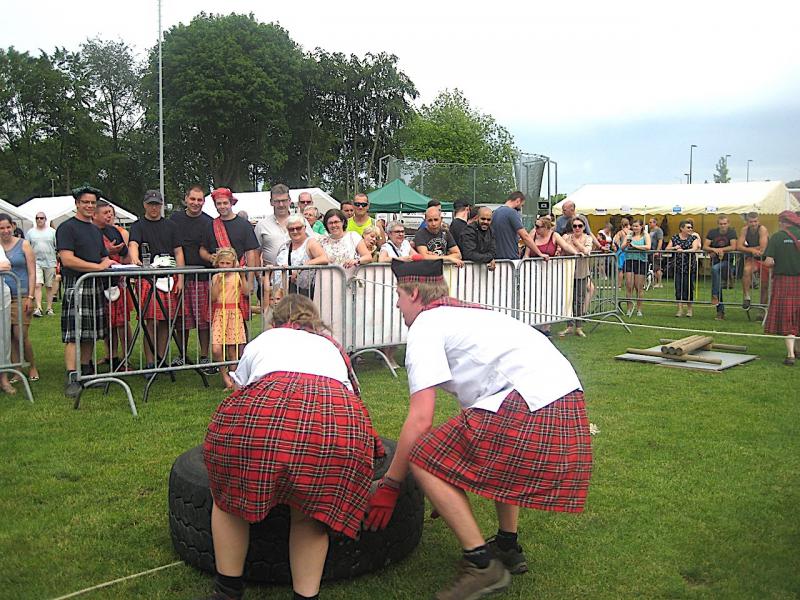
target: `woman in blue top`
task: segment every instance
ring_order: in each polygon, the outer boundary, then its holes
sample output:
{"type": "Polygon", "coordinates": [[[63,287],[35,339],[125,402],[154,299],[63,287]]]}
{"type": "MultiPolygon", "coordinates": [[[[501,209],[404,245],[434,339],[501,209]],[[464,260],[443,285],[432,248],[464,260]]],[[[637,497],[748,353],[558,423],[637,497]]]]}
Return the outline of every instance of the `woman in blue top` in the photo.
{"type": "MultiPolygon", "coordinates": [[[[622,241],[621,248],[625,255],[623,267],[626,287],[627,297],[632,298],[633,290],[636,289],[636,304],[637,316],[642,317],[642,301],[645,279],[647,271],[648,259],[647,251],[650,247],[650,236],[644,229],[643,221],[639,219],[634,219],[631,225],[631,230],[622,241]]],[[[627,316],[633,316],[634,303],[629,300],[627,316]]]]}
{"type": "Polygon", "coordinates": [[[617,256],[618,264],[618,276],[617,287],[621,289],[623,282],[625,252],[622,248],[622,245],[628,234],[631,232],[629,219],[623,217],[620,222],[620,229],[615,235],[612,241],[612,248],[617,256]]]}
{"type": "Polygon", "coordinates": [[[29,242],[22,238],[14,236],[14,224],[12,219],[8,214],[0,213],[0,242],[11,265],[11,271],[16,274],[19,280],[19,291],[17,287],[17,279],[13,277],[5,278],[12,296],[10,309],[11,327],[11,358],[13,363],[19,362],[19,341],[21,335],[24,347],[24,358],[29,364],[29,380],[34,381],[39,380],[39,374],[35,364],[33,352],[28,333],[32,315],[34,295],[29,282],[35,283],[36,264],[33,250],[29,242]],[[21,298],[22,304],[22,319],[21,328],[18,318],[18,304],[21,298]]]}

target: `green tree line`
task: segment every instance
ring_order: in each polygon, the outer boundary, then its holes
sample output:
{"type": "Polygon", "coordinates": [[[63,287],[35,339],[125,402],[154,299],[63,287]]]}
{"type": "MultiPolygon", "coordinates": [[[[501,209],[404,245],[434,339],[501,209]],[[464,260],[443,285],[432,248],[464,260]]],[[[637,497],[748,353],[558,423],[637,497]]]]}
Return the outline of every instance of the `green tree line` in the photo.
{"type": "MultiPolygon", "coordinates": [[[[460,92],[444,91],[431,105],[416,111],[412,103],[419,95],[412,80],[399,69],[397,56],[378,51],[360,56],[331,53],[319,48],[306,52],[278,24],[258,22],[253,15],[219,15],[200,13],[189,24],[179,24],[165,31],[162,47],[165,162],[165,183],[168,200],[180,198],[186,185],[225,186],[244,191],[281,181],[293,187],[320,186],[343,198],[376,187],[380,157],[387,155],[444,162],[497,162],[507,160],[514,146],[511,136],[490,117],[474,111],[460,92]]],[[[143,189],[158,187],[158,50],[155,46],[141,60],[123,40],[88,39],[76,52],[60,48],[35,55],[10,48],[0,50],[0,197],[18,205],[31,197],[64,194],[84,180],[101,187],[109,198],[130,209],[138,209],[143,189]]]]}

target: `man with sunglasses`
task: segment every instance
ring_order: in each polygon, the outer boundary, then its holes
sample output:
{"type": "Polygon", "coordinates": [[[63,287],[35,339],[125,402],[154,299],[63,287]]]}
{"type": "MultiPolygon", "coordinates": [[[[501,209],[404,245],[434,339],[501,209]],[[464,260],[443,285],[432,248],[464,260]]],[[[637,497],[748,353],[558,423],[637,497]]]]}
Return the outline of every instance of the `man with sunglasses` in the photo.
{"type": "MultiPolygon", "coordinates": [[[[372,218],[368,215],[369,203],[369,199],[366,194],[360,193],[354,197],[353,203],[354,209],[354,214],[352,218],[348,218],[348,222],[346,231],[352,231],[357,233],[363,237],[364,230],[371,226],[376,226],[380,228],[372,218]]],[[[383,230],[381,229],[381,237],[384,238],[383,230]]]]}
{"type": "Polygon", "coordinates": [[[35,215],[35,227],[30,229],[25,236],[32,248],[36,259],[36,282],[34,294],[35,298],[35,308],[32,314],[36,317],[42,317],[43,313],[42,306],[42,287],[46,287],[46,315],[53,315],[53,299],[57,290],[55,286],[56,258],[56,239],[55,230],[48,225],[45,213],[40,212],[35,215]]]}

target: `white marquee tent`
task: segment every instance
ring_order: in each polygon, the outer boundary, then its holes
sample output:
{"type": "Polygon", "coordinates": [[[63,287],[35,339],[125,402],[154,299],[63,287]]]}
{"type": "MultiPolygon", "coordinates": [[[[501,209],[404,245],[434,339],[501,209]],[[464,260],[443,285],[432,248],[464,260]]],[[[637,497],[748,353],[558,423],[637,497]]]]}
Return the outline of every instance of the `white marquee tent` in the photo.
{"type": "MultiPolygon", "coordinates": [[[[29,221],[34,222],[36,213],[42,212],[46,215],[48,220],[54,228],[75,215],[76,214],[75,199],[70,194],[69,196],[47,197],[43,197],[33,198],[25,203],[18,207],[18,211],[26,217],[29,221]]],[[[138,220],[137,216],[118,206],[111,203],[115,208],[117,217],[117,222],[124,225],[129,224],[138,220]]]]}
{"type": "Polygon", "coordinates": [[[589,215],[693,215],[719,213],[734,215],[754,211],[764,215],[775,215],[784,210],[800,210],[800,203],[787,189],[783,181],[716,184],[617,185],[585,185],[553,207],[555,214],[562,214],[561,206],[568,201],[574,202],[578,213],[589,215]]]}
{"type": "MultiPolygon", "coordinates": [[[[234,207],[234,212],[245,210],[251,222],[257,222],[269,215],[274,214],[269,199],[270,195],[268,191],[264,192],[232,192],[238,201],[234,207]]],[[[300,193],[305,192],[311,193],[314,205],[323,214],[331,208],[340,208],[340,203],[327,193],[319,188],[299,188],[290,190],[290,197],[293,207],[297,205],[297,199],[300,193]]],[[[212,199],[209,194],[205,199],[203,211],[214,218],[218,216],[212,199]]]]}
{"type": "Polygon", "coordinates": [[[33,221],[21,212],[20,208],[0,198],[0,212],[7,214],[20,223],[21,228],[26,231],[33,226],[33,221]]]}

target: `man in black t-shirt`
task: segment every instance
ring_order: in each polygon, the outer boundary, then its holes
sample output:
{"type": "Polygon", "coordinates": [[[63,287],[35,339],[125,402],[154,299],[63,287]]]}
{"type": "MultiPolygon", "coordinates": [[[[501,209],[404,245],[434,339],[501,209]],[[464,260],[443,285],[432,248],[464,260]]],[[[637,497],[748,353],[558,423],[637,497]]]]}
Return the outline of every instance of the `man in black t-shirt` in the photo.
{"type": "Polygon", "coordinates": [[[441,208],[433,206],[427,209],[425,215],[426,228],[421,228],[416,232],[414,240],[417,252],[422,255],[424,259],[440,259],[454,264],[458,267],[462,267],[463,263],[460,250],[449,231],[445,231],[442,226],[441,208]]]}
{"type": "MultiPolygon", "coordinates": [[[[177,275],[169,278],[139,277],[137,285],[139,319],[142,319],[147,330],[156,332],[156,355],[148,343],[143,344],[147,361],[146,368],[152,368],[156,362],[160,365],[166,352],[170,329],[167,323],[176,313],[180,305],[179,298],[183,288],[183,275],[177,275]],[[153,285],[159,283],[163,289],[151,291],[153,285]]],[[[158,190],[150,190],[145,193],[143,203],[145,216],[133,224],[130,231],[129,250],[132,264],[142,265],[141,257],[143,244],[147,244],[152,257],[163,256],[173,257],[177,267],[184,267],[184,255],[179,238],[178,229],[174,222],[161,217],[163,198],[158,190]]]]}
{"type": "MultiPolygon", "coordinates": [[[[200,256],[200,249],[210,230],[213,219],[202,211],[205,199],[204,191],[198,184],[187,189],[184,200],[185,210],[173,213],[170,220],[176,225],[178,232],[178,241],[183,250],[185,266],[197,268],[207,268],[212,265],[200,256]]],[[[193,274],[186,277],[184,283],[184,320],[179,344],[181,348],[181,358],[173,362],[185,361],[189,330],[197,328],[200,351],[200,364],[209,363],[211,309],[208,274],[193,274]]]]}
{"type": "Polygon", "coordinates": [[[707,233],[703,246],[704,250],[712,256],[712,304],[716,306],[716,320],[724,320],[724,307],[722,295],[722,280],[727,278],[730,265],[730,257],[725,254],[736,250],[737,242],[736,232],[729,225],[729,221],[727,215],[719,215],[717,219],[718,227],[711,230],[707,233]]]}
{"type": "Polygon", "coordinates": [[[82,373],[91,373],[91,358],[96,340],[106,338],[104,277],[84,286],[79,298],[75,295],[75,284],[78,278],[85,273],[98,272],[110,268],[112,261],[108,256],[100,230],[92,223],[97,201],[101,195],[101,191],[86,184],[72,191],[76,206],[76,215],[61,224],[56,231],[56,246],[62,267],[61,271],[64,288],[61,312],[62,340],[65,344],[65,364],[67,372],[65,395],[75,398],[81,394],[82,386],[75,379],[77,360],[76,351],[79,347],[82,373]],[[80,314],[80,337],[76,331],[76,320],[80,314]]]}
{"type": "Polygon", "coordinates": [[[461,235],[466,228],[470,210],[470,203],[466,200],[456,200],[453,204],[454,215],[449,227],[449,231],[462,253],[463,255],[463,249],[461,246],[461,235]]]}
{"type": "MultiPolygon", "coordinates": [[[[255,234],[253,226],[246,219],[240,218],[231,210],[237,201],[229,188],[216,188],[211,194],[219,217],[214,219],[200,248],[200,254],[202,258],[210,262],[218,248],[231,247],[235,250],[241,266],[254,267],[259,265],[259,241],[255,234]]],[[[250,292],[253,288],[254,276],[251,271],[247,277],[247,285],[242,294],[243,314],[245,319],[249,319],[249,302],[250,292]]]]}

